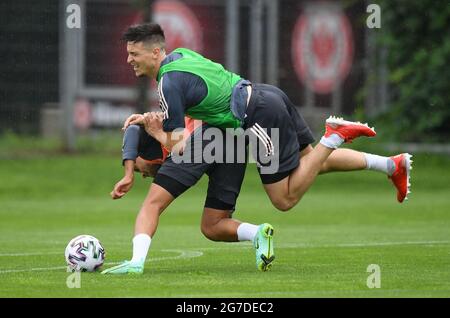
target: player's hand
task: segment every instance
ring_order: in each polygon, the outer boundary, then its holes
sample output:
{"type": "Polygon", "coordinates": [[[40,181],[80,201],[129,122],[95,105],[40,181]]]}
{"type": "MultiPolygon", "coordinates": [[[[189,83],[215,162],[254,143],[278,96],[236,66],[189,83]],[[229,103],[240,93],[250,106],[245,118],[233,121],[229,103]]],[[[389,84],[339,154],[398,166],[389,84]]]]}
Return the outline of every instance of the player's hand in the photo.
{"type": "Polygon", "coordinates": [[[118,182],[116,184],[110,194],[113,200],[114,199],[119,199],[121,198],[132,188],[133,184],[133,177],[126,176],[123,178],[118,182]]]}
{"type": "Polygon", "coordinates": [[[124,123],[122,130],[126,130],[127,127],[134,124],[138,125],[142,125],[144,121],[144,115],[142,114],[133,114],[129,116],[124,123]]]}
{"type": "Polygon", "coordinates": [[[143,122],[146,132],[150,135],[154,137],[160,132],[164,129],[163,128],[162,121],[163,123],[163,117],[162,113],[158,112],[150,112],[144,114],[144,118],[143,122]]]}

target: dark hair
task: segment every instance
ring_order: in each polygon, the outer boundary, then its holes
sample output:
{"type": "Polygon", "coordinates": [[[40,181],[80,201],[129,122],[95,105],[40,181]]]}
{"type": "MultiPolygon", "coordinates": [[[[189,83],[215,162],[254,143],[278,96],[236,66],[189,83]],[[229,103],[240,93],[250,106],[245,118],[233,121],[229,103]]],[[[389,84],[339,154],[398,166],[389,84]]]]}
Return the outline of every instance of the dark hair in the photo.
{"type": "Polygon", "coordinates": [[[137,43],[135,42],[158,43],[164,50],[165,46],[165,39],[164,32],[159,24],[155,23],[145,23],[141,24],[131,25],[123,34],[122,39],[127,42],[132,42],[137,43]]]}

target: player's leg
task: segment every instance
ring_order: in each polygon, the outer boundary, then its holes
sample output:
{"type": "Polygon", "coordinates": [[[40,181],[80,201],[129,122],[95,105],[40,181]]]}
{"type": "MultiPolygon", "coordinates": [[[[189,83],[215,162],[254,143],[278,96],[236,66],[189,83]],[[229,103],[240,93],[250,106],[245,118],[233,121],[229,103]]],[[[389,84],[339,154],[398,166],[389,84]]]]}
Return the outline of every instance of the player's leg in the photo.
{"type": "MultiPolygon", "coordinates": [[[[410,171],[412,168],[412,162],[410,154],[405,153],[390,157],[356,151],[351,149],[336,149],[328,158],[323,165],[320,174],[331,172],[342,171],[370,170],[385,174],[392,182],[397,191],[397,200],[402,203],[407,197],[408,193],[410,193],[410,171]]],[[[314,148],[310,145],[301,152],[302,157],[306,156],[314,148]]]]}
{"type": "MultiPolygon", "coordinates": [[[[101,272],[107,274],[123,274],[135,272],[142,273],[144,268],[145,260],[149,250],[152,238],[156,231],[159,221],[159,216],[172,201],[196,183],[207,170],[210,165],[203,163],[189,163],[194,161],[192,157],[190,162],[175,163],[170,156],[162,165],[158,171],[153,183],[137,217],[135,227],[135,236],[133,239],[133,256],[131,261],[126,261],[119,265],[101,272]]],[[[194,154],[199,152],[193,151],[194,143],[189,142],[193,139],[189,138],[185,152],[194,154]]]]}
{"type": "MultiPolygon", "coordinates": [[[[274,182],[266,177],[261,176],[265,190],[274,206],[281,211],[287,211],[297,204],[302,197],[313,183],[316,177],[321,170],[324,163],[333,150],[324,146],[319,144],[308,154],[301,158],[301,164],[297,166],[297,168],[287,172],[289,174],[286,177],[278,181],[274,182]]],[[[280,172],[278,175],[283,176],[280,172]]]]}
{"type": "Polygon", "coordinates": [[[213,241],[233,242],[250,241],[254,242],[259,230],[260,225],[250,224],[252,223],[242,222],[236,219],[232,218],[233,211],[229,210],[222,210],[204,207],[201,224],[201,231],[207,238],[213,241]]]}
{"type": "Polygon", "coordinates": [[[322,171],[323,166],[335,149],[340,146],[343,142],[350,141],[355,138],[361,136],[374,136],[375,132],[368,127],[359,123],[348,122],[341,119],[328,119],[326,125],[327,131],[316,146],[301,158],[301,162],[286,178],[274,183],[263,182],[265,189],[274,205],[281,210],[286,211],[295,206],[313,183],[318,174],[322,171]]]}
{"type": "Polygon", "coordinates": [[[153,237],[157,229],[159,221],[159,218],[162,213],[169,205],[174,199],[174,196],[170,193],[164,188],[159,185],[155,181],[150,187],[149,191],[137,216],[135,224],[135,235],[143,233],[149,235],[147,236],[153,237]]]}
{"type": "Polygon", "coordinates": [[[215,241],[231,242],[252,241],[255,248],[256,256],[256,268],[261,271],[266,271],[271,269],[275,257],[274,253],[273,236],[274,231],[272,225],[265,223],[257,225],[240,221],[232,218],[233,211],[229,211],[210,208],[205,207],[202,218],[201,227],[202,233],[209,239],[215,241]]]}
{"type": "MultiPolygon", "coordinates": [[[[387,175],[397,190],[397,199],[400,203],[407,198],[407,194],[410,193],[410,173],[412,162],[410,154],[405,153],[389,157],[355,151],[350,149],[341,149],[339,148],[332,152],[323,165],[320,173],[336,171],[352,171],[365,169],[380,172],[387,175]]],[[[310,131],[306,123],[286,94],[281,90],[273,86],[268,86],[266,88],[280,95],[285,103],[290,116],[294,123],[298,137],[299,143],[308,138],[310,131]]],[[[308,152],[312,150],[311,145],[303,150],[302,158],[308,152]]]]}
{"type": "MultiPolygon", "coordinates": [[[[334,150],[331,154],[327,159],[322,166],[320,173],[321,174],[329,172],[344,171],[351,171],[364,170],[367,166],[365,157],[364,153],[350,149],[345,149],[341,148],[334,150]]],[[[302,157],[306,156],[310,149],[312,149],[312,146],[307,147],[301,155],[302,157]]]]}
{"type": "MultiPolygon", "coordinates": [[[[201,225],[202,233],[208,238],[215,241],[225,241],[229,242],[246,241],[252,241],[255,248],[256,264],[257,270],[266,271],[270,269],[275,258],[274,253],[273,235],[274,231],[272,225],[265,223],[258,225],[238,221],[232,217],[239,194],[245,173],[246,167],[246,163],[222,163],[214,165],[208,173],[209,177],[208,192],[205,204],[201,225]]],[[[237,142],[231,146],[235,147],[233,153],[237,155],[237,142]]],[[[225,151],[230,150],[226,143],[225,151]]]]}
{"type": "MultiPolygon", "coordinates": [[[[341,148],[333,151],[324,163],[320,171],[320,174],[331,172],[366,170],[364,169],[382,172],[389,176],[395,171],[395,164],[392,158],[365,153],[350,149],[345,149],[341,148]]],[[[313,149],[313,145],[309,145],[301,151],[301,156],[302,158],[310,153],[313,149]]]]}
{"type": "MultiPolygon", "coordinates": [[[[254,85],[252,95],[247,112],[246,126],[258,137],[258,149],[275,149],[272,159],[278,161],[278,167],[277,172],[264,173],[265,165],[261,164],[259,171],[265,189],[274,206],[279,209],[285,211],[293,207],[302,197],[310,187],[321,170],[323,165],[334,150],[344,142],[351,142],[351,140],[360,136],[374,136],[375,132],[364,124],[350,122],[337,118],[329,118],[326,122],[326,132],[319,143],[303,157],[300,165],[300,145],[308,146],[314,139],[304,119],[286,102],[286,98],[276,89],[268,85],[254,85]]],[[[257,159],[259,163],[264,161],[259,153],[257,159]]]]}
{"type": "Polygon", "coordinates": [[[133,239],[133,253],[131,261],[125,261],[118,265],[103,271],[102,274],[142,274],[144,270],[145,261],[151,244],[151,240],[155,233],[158,226],[160,215],[170,204],[174,199],[174,196],[165,189],[156,183],[153,183],[150,188],[136,219],[135,224],[135,235],[133,239]]]}
{"type": "MultiPolygon", "coordinates": [[[[367,154],[350,149],[345,149],[339,148],[334,150],[324,163],[320,172],[321,173],[336,171],[350,171],[367,169],[372,170],[381,171],[386,173],[386,166],[389,166],[389,162],[390,158],[367,154]]],[[[308,126],[297,110],[296,107],[285,93],[275,86],[266,85],[266,89],[273,91],[280,95],[285,103],[288,112],[294,123],[294,125],[300,145],[301,153],[301,157],[303,157],[313,150],[313,146],[309,145],[315,141],[308,126]]]]}
{"type": "Polygon", "coordinates": [[[214,209],[205,207],[203,213],[201,223],[201,230],[204,236],[210,240],[214,241],[233,242],[238,242],[237,228],[242,224],[237,220],[232,218],[232,211],[228,210],[214,209]]]}
{"type": "Polygon", "coordinates": [[[246,162],[242,163],[218,163],[212,164],[210,169],[207,173],[209,180],[206,200],[205,201],[201,224],[201,232],[209,239],[215,241],[221,241],[234,242],[238,241],[237,230],[241,222],[232,218],[238,196],[240,192],[246,169],[246,162]]]}

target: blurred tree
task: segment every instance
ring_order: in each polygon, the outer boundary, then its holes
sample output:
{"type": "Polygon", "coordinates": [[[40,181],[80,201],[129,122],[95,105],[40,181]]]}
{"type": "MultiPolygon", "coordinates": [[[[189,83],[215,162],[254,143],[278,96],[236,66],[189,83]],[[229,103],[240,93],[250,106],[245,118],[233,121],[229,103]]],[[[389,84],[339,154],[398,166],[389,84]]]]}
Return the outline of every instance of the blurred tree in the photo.
{"type": "Polygon", "coordinates": [[[380,44],[387,48],[388,52],[387,64],[389,69],[390,106],[387,112],[381,116],[383,123],[391,126],[390,135],[403,141],[448,141],[450,134],[450,2],[440,0],[403,1],[379,0],[382,11],[382,23],[377,35],[380,44]]]}

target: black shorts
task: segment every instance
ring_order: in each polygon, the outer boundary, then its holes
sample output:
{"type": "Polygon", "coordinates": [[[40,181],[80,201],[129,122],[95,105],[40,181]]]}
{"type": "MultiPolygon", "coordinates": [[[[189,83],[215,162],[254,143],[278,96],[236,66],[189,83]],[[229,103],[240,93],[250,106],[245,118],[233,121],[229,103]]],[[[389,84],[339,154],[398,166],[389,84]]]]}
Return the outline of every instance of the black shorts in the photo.
{"type": "Polygon", "coordinates": [[[252,151],[256,160],[261,179],[264,184],[268,184],[277,182],[289,175],[291,171],[298,167],[300,159],[300,151],[304,149],[307,145],[314,143],[314,137],[309,127],[303,118],[297,111],[295,106],[283,91],[274,86],[266,84],[252,84],[252,93],[246,113],[247,116],[245,120],[244,127],[248,133],[252,133],[256,136],[252,145],[252,151]]]}
{"type": "MultiPolygon", "coordinates": [[[[184,153],[185,162],[181,162],[172,156],[166,159],[155,177],[154,182],[164,188],[175,198],[197,183],[205,173],[209,176],[209,180],[205,207],[222,210],[229,210],[234,211],[245,173],[247,157],[246,153],[237,160],[237,152],[236,147],[234,163],[226,163],[224,157],[216,162],[212,162],[206,158],[200,156],[207,147],[211,148],[216,140],[195,139],[195,136],[209,128],[209,126],[205,125],[200,129],[196,130],[187,141],[184,153]]],[[[222,143],[227,143],[224,132],[222,143]]],[[[232,146],[237,147],[237,143],[233,143],[232,146]]],[[[227,156],[224,150],[223,156],[227,156]]],[[[239,138],[235,136],[230,138],[239,138]]]]}

